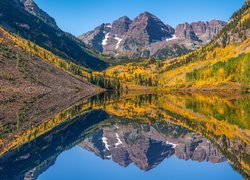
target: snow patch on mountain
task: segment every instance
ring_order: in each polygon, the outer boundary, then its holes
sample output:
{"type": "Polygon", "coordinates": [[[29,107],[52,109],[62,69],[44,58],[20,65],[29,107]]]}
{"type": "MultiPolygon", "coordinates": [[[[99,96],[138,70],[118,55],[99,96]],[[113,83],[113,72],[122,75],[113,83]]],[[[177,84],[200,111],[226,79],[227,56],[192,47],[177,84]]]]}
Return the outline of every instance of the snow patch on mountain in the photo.
{"type": "Polygon", "coordinates": [[[112,28],[113,27],[109,24],[105,26],[108,28],[112,28]]]}
{"type": "Polygon", "coordinates": [[[166,144],[172,145],[173,149],[174,148],[178,145],[173,143],[172,143],[168,141],[166,141],[166,144]]]}
{"type": "Polygon", "coordinates": [[[117,40],[116,48],[114,49],[118,49],[120,44],[122,40],[122,38],[119,38],[116,34],[115,36],[115,40],[117,40]]]}
{"type": "Polygon", "coordinates": [[[104,144],[106,149],[109,150],[109,146],[107,140],[107,138],[106,137],[102,137],[102,141],[104,144]]]}
{"type": "Polygon", "coordinates": [[[179,38],[175,35],[174,34],[171,38],[167,38],[166,41],[168,41],[166,42],[171,41],[179,38]]]}
{"type": "Polygon", "coordinates": [[[107,33],[105,36],[105,37],[102,42],[103,47],[104,46],[107,45],[107,41],[109,37],[110,33],[107,33]]]}
{"type": "Polygon", "coordinates": [[[115,143],[115,147],[116,149],[119,145],[123,145],[123,144],[118,134],[116,133],[115,132],[117,140],[119,142],[115,143]]]}

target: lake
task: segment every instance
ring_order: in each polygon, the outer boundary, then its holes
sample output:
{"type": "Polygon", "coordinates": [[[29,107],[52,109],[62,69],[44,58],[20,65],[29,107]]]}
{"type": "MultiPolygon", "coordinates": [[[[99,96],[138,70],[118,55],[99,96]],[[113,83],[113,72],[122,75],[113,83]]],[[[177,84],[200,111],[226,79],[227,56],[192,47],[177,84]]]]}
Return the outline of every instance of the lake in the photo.
{"type": "Polygon", "coordinates": [[[8,102],[12,104],[2,104],[2,109],[16,107],[17,112],[0,111],[0,129],[1,133],[0,140],[0,179],[4,180],[15,179],[38,179],[42,180],[53,179],[103,179],[147,179],[239,179],[250,178],[250,96],[246,94],[230,94],[211,92],[212,93],[190,93],[132,94],[106,93],[100,94],[93,97],[88,97],[73,103],[63,103],[63,105],[56,105],[46,104],[48,97],[40,97],[24,104],[22,106],[16,102],[8,102]]]}

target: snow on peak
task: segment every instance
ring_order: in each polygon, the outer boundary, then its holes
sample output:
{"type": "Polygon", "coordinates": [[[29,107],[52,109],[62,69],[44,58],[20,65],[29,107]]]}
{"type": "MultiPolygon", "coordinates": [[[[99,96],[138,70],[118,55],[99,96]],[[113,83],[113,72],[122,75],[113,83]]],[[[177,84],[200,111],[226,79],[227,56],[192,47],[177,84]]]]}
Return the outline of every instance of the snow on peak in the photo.
{"type": "Polygon", "coordinates": [[[118,134],[116,133],[115,132],[117,140],[119,142],[115,143],[115,147],[116,149],[119,145],[123,145],[123,144],[118,134]]]}
{"type": "Polygon", "coordinates": [[[168,141],[166,141],[166,144],[172,145],[173,149],[174,148],[178,145],[173,143],[172,143],[168,141]]]}
{"type": "Polygon", "coordinates": [[[115,40],[117,40],[116,48],[114,49],[118,49],[120,44],[122,40],[122,38],[119,38],[116,34],[115,36],[115,40]]]}
{"type": "Polygon", "coordinates": [[[107,33],[105,36],[105,37],[102,42],[103,47],[104,46],[107,45],[107,41],[109,37],[110,33],[107,33]]]}
{"type": "Polygon", "coordinates": [[[174,34],[171,38],[167,38],[166,40],[167,42],[173,40],[177,39],[178,37],[175,35],[174,34]]]}
{"type": "Polygon", "coordinates": [[[109,150],[109,146],[107,140],[107,138],[106,137],[102,137],[102,140],[104,144],[106,149],[109,150]]]}
{"type": "Polygon", "coordinates": [[[112,159],[112,155],[108,155],[104,157],[107,159],[112,159]]]}
{"type": "Polygon", "coordinates": [[[113,27],[109,24],[105,26],[108,28],[112,28],[113,27]]]}

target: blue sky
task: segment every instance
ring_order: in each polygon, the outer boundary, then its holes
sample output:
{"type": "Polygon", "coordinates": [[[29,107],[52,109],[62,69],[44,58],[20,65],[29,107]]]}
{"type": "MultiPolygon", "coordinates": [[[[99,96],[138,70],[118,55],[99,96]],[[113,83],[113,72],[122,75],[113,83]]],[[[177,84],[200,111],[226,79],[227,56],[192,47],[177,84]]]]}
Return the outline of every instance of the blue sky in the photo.
{"type": "Polygon", "coordinates": [[[239,180],[244,179],[226,162],[215,164],[208,162],[204,162],[190,161],[181,160],[173,156],[169,159],[166,159],[162,162],[155,168],[147,172],[141,170],[133,164],[130,165],[126,168],[119,165],[111,160],[103,160],[91,152],[86,151],[79,147],[75,147],[70,150],[66,151],[59,155],[54,165],[53,165],[47,170],[39,176],[38,180],[51,180],[55,179],[66,180],[72,179],[77,180],[81,180],[85,179],[96,180],[116,179],[123,180],[138,180],[142,179],[144,180],[173,179],[177,179],[212,180],[239,180]]]}
{"type": "Polygon", "coordinates": [[[233,13],[242,6],[244,0],[173,0],[34,0],[38,5],[50,15],[56,19],[56,21],[60,28],[75,35],[79,35],[92,29],[104,22],[110,22],[126,14],[129,18],[134,19],[139,14],[145,11],[147,11],[157,16],[165,23],[175,27],[178,23],[198,21],[198,20],[207,21],[214,19],[218,19],[227,21],[233,13]]]}

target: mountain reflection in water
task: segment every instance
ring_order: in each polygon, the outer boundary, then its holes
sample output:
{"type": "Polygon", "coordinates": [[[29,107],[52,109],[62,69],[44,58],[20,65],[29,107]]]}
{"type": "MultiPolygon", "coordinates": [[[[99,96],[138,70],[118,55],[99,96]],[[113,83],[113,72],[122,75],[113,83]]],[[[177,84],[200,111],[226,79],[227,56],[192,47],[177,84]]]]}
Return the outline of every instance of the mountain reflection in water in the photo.
{"type": "Polygon", "coordinates": [[[233,168],[245,177],[249,177],[250,164],[249,159],[250,150],[249,127],[249,123],[250,111],[249,110],[250,100],[248,96],[230,96],[230,98],[212,94],[200,95],[202,94],[161,94],[130,96],[121,96],[118,94],[109,94],[105,93],[91,98],[87,101],[79,102],[56,114],[45,121],[35,126],[28,129],[17,132],[13,131],[6,132],[2,127],[0,131],[5,132],[0,140],[1,155],[0,162],[0,179],[25,179],[23,178],[35,179],[41,174],[56,163],[56,158],[63,152],[76,146],[80,147],[94,153],[102,159],[109,159],[122,166],[126,167],[132,163],[144,171],[148,171],[158,166],[162,161],[175,155],[178,159],[202,162],[220,163],[228,161],[233,168]]]}

